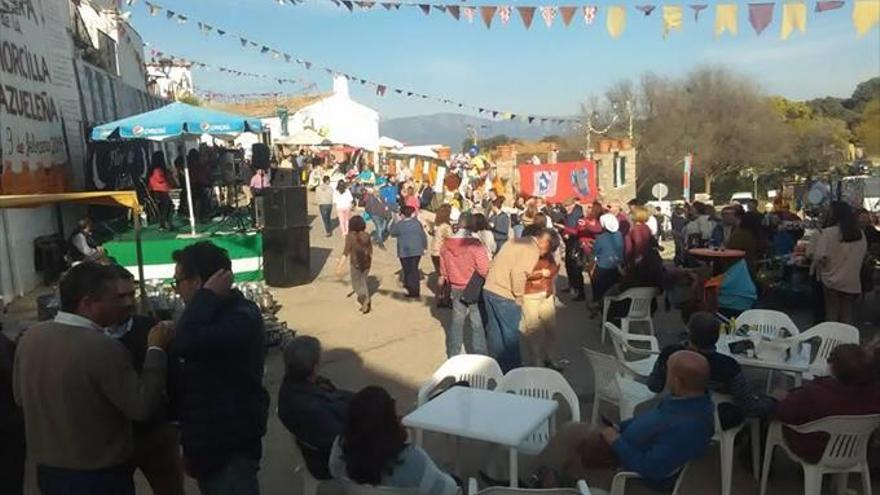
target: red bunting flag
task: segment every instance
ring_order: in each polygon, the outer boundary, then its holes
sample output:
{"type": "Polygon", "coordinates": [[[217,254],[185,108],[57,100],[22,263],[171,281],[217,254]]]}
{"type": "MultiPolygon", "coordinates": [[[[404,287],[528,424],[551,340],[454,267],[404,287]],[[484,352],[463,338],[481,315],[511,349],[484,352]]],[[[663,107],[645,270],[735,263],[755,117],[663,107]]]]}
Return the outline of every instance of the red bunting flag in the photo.
{"type": "Polygon", "coordinates": [[[564,6],[559,8],[560,13],[564,24],[567,28],[569,26],[572,20],[577,9],[577,7],[573,6],[564,6]]]}
{"type": "Polygon", "coordinates": [[[841,0],[821,0],[816,2],[815,8],[815,12],[819,13],[838,9],[843,7],[845,2],[841,0]]]}
{"type": "Polygon", "coordinates": [[[385,95],[387,88],[385,85],[378,84],[377,87],[376,92],[378,96],[385,96],[385,95]]]}
{"type": "Polygon", "coordinates": [[[524,26],[528,31],[532,23],[536,7],[516,7],[522,19],[524,26]]]}
{"type": "Polygon", "coordinates": [[[753,3],[749,5],[749,21],[758,36],[760,36],[762,33],[771,22],[773,17],[774,3],[753,3]]]}
{"type": "Polygon", "coordinates": [[[480,9],[482,18],[487,29],[489,29],[493,20],[497,7],[495,6],[481,6],[480,9]]]}

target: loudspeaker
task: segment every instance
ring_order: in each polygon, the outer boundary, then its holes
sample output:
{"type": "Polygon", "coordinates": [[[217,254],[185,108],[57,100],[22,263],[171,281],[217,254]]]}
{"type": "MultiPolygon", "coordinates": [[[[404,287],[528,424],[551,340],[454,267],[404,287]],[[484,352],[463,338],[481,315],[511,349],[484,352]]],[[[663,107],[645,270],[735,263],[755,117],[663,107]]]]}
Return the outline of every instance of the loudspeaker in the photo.
{"type": "Polygon", "coordinates": [[[262,232],[263,246],[263,273],[266,284],[272,287],[290,287],[307,284],[310,280],[310,253],[309,226],[304,226],[284,228],[264,228],[262,232]]]}
{"type": "Polygon", "coordinates": [[[265,218],[264,224],[266,228],[284,228],[308,226],[308,219],[306,199],[308,190],[303,186],[296,187],[270,187],[263,190],[265,218]]]}
{"type": "Polygon", "coordinates": [[[271,185],[278,187],[288,187],[294,185],[294,174],[299,172],[294,169],[290,168],[276,168],[272,170],[271,179],[271,185]]]}
{"type": "Polygon", "coordinates": [[[254,143],[252,146],[252,167],[256,169],[267,169],[269,166],[270,158],[270,154],[268,146],[262,143],[254,143]]]}

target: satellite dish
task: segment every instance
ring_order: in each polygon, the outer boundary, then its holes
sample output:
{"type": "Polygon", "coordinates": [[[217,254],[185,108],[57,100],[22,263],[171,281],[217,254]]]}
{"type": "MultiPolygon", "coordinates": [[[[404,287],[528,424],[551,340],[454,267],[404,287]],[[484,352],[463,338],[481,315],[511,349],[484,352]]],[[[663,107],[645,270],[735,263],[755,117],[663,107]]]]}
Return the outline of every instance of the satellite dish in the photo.
{"type": "Polygon", "coordinates": [[[652,194],[658,201],[663,200],[667,196],[669,191],[667,186],[663,183],[655,183],[651,190],[652,194]]]}

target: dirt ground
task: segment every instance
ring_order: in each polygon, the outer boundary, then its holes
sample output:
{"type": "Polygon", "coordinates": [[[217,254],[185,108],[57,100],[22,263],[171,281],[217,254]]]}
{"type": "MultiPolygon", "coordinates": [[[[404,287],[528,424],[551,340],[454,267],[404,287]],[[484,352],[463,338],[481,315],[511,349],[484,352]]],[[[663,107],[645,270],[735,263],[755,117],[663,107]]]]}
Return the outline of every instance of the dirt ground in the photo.
{"type": "MultiPolygon", "coordinates": [[[[388,241],[387,250],[375,249],[370,281],[373,294],[373,311],[365,316],[359,312],[347,276],[341,280],[333,274],[343,244],[338,229],[332,238],[325,238],[319,218],[311,217],[312,272],[314,279],[310,284],[294,288],[273,290],[276,298],[283,306],[278,316],[301,334],[313,335],[323,341],[324,351],[321,373],[343,388],[354,390],[373,384],[385,386],[396,399],[400,413],[405,414],[414,408],[418,387],[445,360],[444,329],[451,317],[450,310],[435,308],[432,289],[435,280],[430,258],[424,256],[420,267],[425,274],[421,300],[405,299],[399,279],[400,266],[394,252],[395,241],[388,241]]],[[[294,471],[300,462],[298,451],[275,413],[277,393],[284,372],[279,349],[271,349],[267,359],[265,385],[273,399],[260,474],[261,491],[266,495],[285,495],[302,493],[300,481],[294,471]]],[[[564,293],[558,315],[559,336],[555,350],[558,357],[571,361],[564,374],[579,396],[583,420],[588,420],[592,402],[593,376],[581,350],[583,346],[612,353],[610,345],[600,345],[599,319],[589,320],[584,303],[573,303],[564,293]]],[[[721,493],[718,447],[712,447],[704,458],[692,465],[687,473],[681,495],[711,495],[721,493]]],[[[768,494],[793,494],[804,493],[801,470],[777,451],[768,494]]],[[[473,476],[501,454],[493,447],[468,442],[466,448],[458,450],[463,471],[460,478],[473,476]]],[[[662,305],[655,318],[656,333],[662,345],[678,341],[684,328],[678,311],[666,312],[662,305]]],[[[735,460],[732,493],[740,495],[758,494],[758,483],[753,479],[745,461],[735,460]]],[[[456,451],[446,439],[428,433],[425,446],[440,464],[452,468],[456,451]]],[[[16,305],[6,319],[27,320],[33,310],[33,298],[26,298],[16,305]]],[[[810,323],[808,308],[791,312],[800,329],[808,328],[810,323]]],[[[607,476],[601,474],[588,480],[592,488],[607,489],[607,476]]],[[[654,493],[633,483],[626,493],[654,493]]],[[[863,338],[870,338],[878,330],[874,325],[863,328],[863,338]]],[[[758,387],[763,385],[763,374],[749,372],[758,387]]],[[[151,493],[142,480],[138,479],[139,494],[151,493]]],[[[603,407],[603,414],[616,419],[616,410],[603,407]]],[[[194,483],[188,479],[187,493],[198,493],[194,483]]],[[[875,304],[868,304],[867,311],[872,314],[880,312],[875,304]]],[[[860,480],[851,476],[850,487],[860,487],[860,480]]],[[[880,489],[879,476],[874,476],[874,491],[880,489]]],[[[566,287],[566,280],[561,276],[560,287],[566,287]]],[[[870,320],[880,321],[879,315],[870,320]]]]}

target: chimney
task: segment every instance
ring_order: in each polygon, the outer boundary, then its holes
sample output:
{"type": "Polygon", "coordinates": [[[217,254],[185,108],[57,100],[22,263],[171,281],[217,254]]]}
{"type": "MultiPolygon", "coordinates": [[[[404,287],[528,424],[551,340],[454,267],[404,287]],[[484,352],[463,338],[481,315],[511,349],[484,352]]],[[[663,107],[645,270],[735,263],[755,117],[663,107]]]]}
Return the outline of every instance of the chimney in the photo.
{"type": "Polygon", "coordinates": [[[345,98],[349,98],[348,80],[345,76],[339,75],[335,75],[333,81],[333,89],[334,95],[341,96],[345,98]]]}

